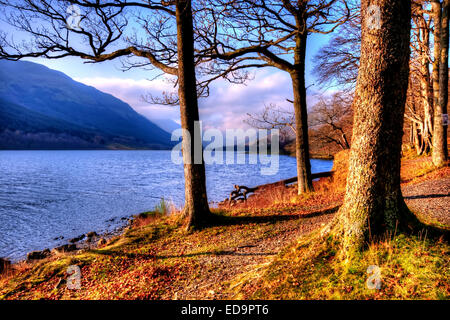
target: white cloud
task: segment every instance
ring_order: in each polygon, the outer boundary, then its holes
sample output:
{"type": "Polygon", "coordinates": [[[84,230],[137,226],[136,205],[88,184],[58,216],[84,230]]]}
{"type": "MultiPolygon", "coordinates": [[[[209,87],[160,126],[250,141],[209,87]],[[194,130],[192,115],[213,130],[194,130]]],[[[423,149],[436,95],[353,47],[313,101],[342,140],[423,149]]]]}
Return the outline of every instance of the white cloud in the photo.
{"type": "Polygon", "coordinates": [[[132,106],[136,111],[151,119],[173,119],[175,120],[179,118],[179,111],[177,106],[171,106],[153,105],[143,100],[142,96],[150,93],[155,96],[160,96],[163,91],[171,92],[175,90],[172,84],[162,78],[150,81],[146,79],[137,80],[133,79],[113,78],[95,77],[93,78],[75,78],[76,81],[92,86],[103,92],[110,94],[132,106]]]}
{"type": "MultiPolygon", "coordinates": [[[[257,71],[254,78],[245,85],[230,84],[225,80],[219,80],[212,84],[210,91],[210,96],[199,100],[200,116],[204,123],[204,129],[213,127],[223,130],[227,128],[239,128],[248,126],[242,121],[248,117],[246,113],[256,113],[269,103],[274,103],[285,108],[291,108],[291,104],[285,99],[292,99],[292,86],[290,76],[284,72],[267,69],[257,71]]],[[[139,80],[131,79],[94,77],[96,78],[77,78],[76,80],[110,94],[128,103],[138,112],[151,119],[172,119],[179,122],[179,110],[177,106],[162,106],[149,104],[142,99],[142,95],[149,93],[159,97],[163,91],[172,92],[176,90],[171,83],[161,78],[151,81],[144,79],[139,80]]],[[[307,99],[310,104],[315,100],[312,95],[307,99]]]]}

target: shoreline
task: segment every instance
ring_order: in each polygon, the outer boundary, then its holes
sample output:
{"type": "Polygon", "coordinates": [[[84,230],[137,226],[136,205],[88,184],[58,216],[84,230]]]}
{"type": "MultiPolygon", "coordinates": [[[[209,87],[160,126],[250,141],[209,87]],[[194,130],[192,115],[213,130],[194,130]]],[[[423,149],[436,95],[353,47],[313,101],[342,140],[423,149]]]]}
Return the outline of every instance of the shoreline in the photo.
{"type": "MultiPolygon", "coordinates": [[[[23,263],[35,263],[42,260],[64,254],[79,254],[89,250],[95,250],[105,245],[113,239],[113,238],[122,236],[125,231],[131,226],[133,222],[140,213],[127,217],[127,219],[117,218],[124,221],[115,226],[113,230],[93,231],[88,232],[70,239],[65,239],[64,243],[60,245],[46,247],[45,249],[27,252],[22,258],[14,259],[6,256],[4,257],[0,257],[0,262],[4,261],[10,266],[17,265],[23,263]]],[[[55,240],[60,239],[62,240],[62,236],[54,239],[55,240]]]]}
{"type": "MultiPolygon", "coordinates": [[[[70,244],[69,240],[91,231],[95,231],[100,234],[106,236],[116,228],[122,229],[126,225],[126,221],[119,221],[124,218],[127,220],[142,212],[152,210],[154,205],[158,204],[161,198],[153,197],[157,200],[147,199],[145,205],[127,207],[122,205],[116,201],[113,202],[118,204],[118,206],[111,206],[107,201],[106,195],[101,199],[105,199],[104,203],[98,207],[90,206],[86,212],[81,213],[82,217],[77,225],[72,226],[61,219],[61,223],[55,225],[50,230],[46,225],[36,221],[33,227],[39,229],[40,233],[33,233],[28,236],[25,228],[18,228],[18,234],[13,233],[9,236],[7,244],[0,253],[0,257],[7,259],[14,263],[25,260],[28,253],[35,251],[43,251],[46,249],[52,250],[59,247],[70,244]],[[116,220],[110,221],[113,216],[116,220]],[[89,220],[95,220],[92,224],[89,220]],[[111,213],[108,208],[113,209],[111,213]],[[76,231],[71,229],[76,227],[76,231]]],[[[239,181],[232,181],[233,174],[227,173],[223,175],[230,180],[225,183],[230,187],[225,187],[216,183],[219,186],[211,188],[211,195],[209,199],[212,208],[217,208],[220,202],[227,198],[235,183],[242,183],[239,181]],[[217,199],[214,195],[220,195],[217,199]]],[[[285,171],[280,171],[280,176],[256,177],[250,181],[252,186],[276,182],[284,178],[290,178],[292,175],[282,175],[283,172],[291,172],[295,168],[291,165],[294,159],[289,157],[280,159],[280,168],[285,171]]],[[[53,207],[47,208],[43,206],[37,208],[41,211],[46,213],[50,216],[56,213],[62,217],[66,216],[65,211],[65,207],[55,213],[51,212],[53,207]]],[[[327,170],[332,165],[332,161],[322,160],[315,162],[319,170],[327,170]]],[[[73,205],[74,201],[70,201],[68,209],[75,214],[77,207],[73,205]]],[[[174,201],[179,208],[182,204],[179,198],[175,198],[174,201]]],[[[132,197],[121,197],[132,205],[132,197]]],[[[16,215],[21,214],[28,215],[27,210],[19,210],[16,215]]],[[[77,247],[85,247],[83,242],[78,242],[77,247]]],[[[38,192],[33,191],[33,197],[37,199],[38,192]]],[[[63,192],[56,192],[57,196],[64,195],[65,191],[63,192]]],[[[142,197],[147,195],[140,191],[138,196],[142,197]]],[[[159,192],[156,188],[152,186],[151,191],[159,192]]],[[[181,176],[177,183],[177,185],[182,183],[181,176]]],[[[74,184],[75,187],[80,188],[81,184],[74,184]]],[[[105,188],[113,190],[112,188],[105,184],[105,188]]],[[[73,248],[66,248],[72,251],[78,250],[73,248]]],[[[96,202],[89,199],[89,200],[88,204],[96,202]]],[[[136,181],[144,181],[144,179],[136,179],[136,181]]],[[[83,199],[79,195],[75,198],[83,199]]],[[[117,179],[119,182],[123,179],[117,179]]],[[[29,190],[38,188],[34,187],[29,190]]]]}
{"type": "MultiPolygon", "coordinates": [[[[8,261],[12,264],[22,263],[23,262],[38,261],[51,256],[63,253],[75,253],[81,250],[86,250],[98,248],[98,243],[102,238],[108,242],[111,238],[122,235],[127,227],[128,227],[141,212],[120,217],[120,216],[107,220],[103,221],[100,228],[94,229],[86,233],[77,235],[76,233],[68,236],[62,236],[61,234],[57,234],[48,239],[48,241],[43,241],[36,249],[32,248],[17,255],[7,256],[9,255],[0,256],[0,258],[8,261]],[[97,235],[94,237],[88,237],[87,235],[93,232],[97,235]],[[76,241],[71,241],[77,238],[80,239],[76,241]],[[30,259],[27,258],[30,254],[30,259]]],[[[219,208],[223,198],[216,201],[210,201],[211,208],[219,208]]],[[[311,160],[318,160],[333,161],[328,159],[319,159],[315,157],[311,160]]],[[[226,192],[223,196],[225,199],[228,195],[226,192]]],[[[102,150],[105,151],[114,151],[112,150],[102,150]]],[[[284,154],[280,153],[280,155],[288,155],[284,154]]],[[[91,150],[83,150],[86,151],[93,151],[91,150]]],[[[230,185],[230,190],[232,189],[230,185]]],[[[68,150],[60,150],[64,151],[68,150]]]]}

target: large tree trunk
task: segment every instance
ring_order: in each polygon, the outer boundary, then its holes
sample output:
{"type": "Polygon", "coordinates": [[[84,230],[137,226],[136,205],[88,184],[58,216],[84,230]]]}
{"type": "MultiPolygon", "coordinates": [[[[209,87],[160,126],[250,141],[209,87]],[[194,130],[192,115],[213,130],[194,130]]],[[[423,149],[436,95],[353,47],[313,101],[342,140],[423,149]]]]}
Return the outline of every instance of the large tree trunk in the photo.
{"type": "Polygon", "coordinates": [[[424,152],[428,152],[431,150],[432,146],[433,118],[433,96],[432,83],[430,74],[429,63],[430,34],[430,33],[424,18],[418,20],[418,25],[420,29],[421,36],[420,69],[420,83],[422,102],[424,112],[423,121],[423,129],[421,134],[424,144],[424,152]]]}
{"type": "Polygon", "coordinates": [[[293,87],[296,134],[296,156],[297,166],[298,188],[298,194],[312,191],[311,168],[309,157],[309,149],[308,128],[306,95],[305,82],[305,69],[306,47],[307,34],[303,35],[297,35],[296,40],[295,58],[294,65],[295,71],[291,72],[291,76],[293,87]]]}
{"type": "MultiPolygon", "coordinates": [[[[431,0],[433,16],[434,23],[433,42],[434,42],[433,47],[432,83],[433,97],[433,108],[436,113],[436,107],[439,102],[439,76],[440,56],[441,52],[440,47],[441,19],[441,5],[440,0],[431,0]]],[[[436,121],[434,118],[433,128],[436,121]]]]}
{"type": "Polygon", "coordinates": [[[411,1],[385,0],[361,0],[362,16],[362,31],[361,60],[354,102],[354,126],[345,199],[335,221],[333,232],[341,242],[343,258],[348,258],[374,236],[381,235],[402,228],[413,216],[407,209],[402,196],[400,186],[400,169],[404,114],[409,73],[411,14],[411,1]],[[381,10],[381,28],[373,28],[368,22],[368,5],[377,5],[381,10]]]}
{"type": "Polygon", "coordinates": [[[441,166],[445,164],[448,159],[447,132],[447,126],[444,126],[442,120],[442,115],[447,114],[448,94],[448,63],[449,41],[449,0],[444,0],[442,8],[440,44],[439,81],[439,93],[438,102],[435,106],[434,121],[433,146],[432,158],[433,162],[436,166],[441,166]]]}
{"type": "Polygon", "coordinates": [[[206,185],[205,168],[202,154],[200,164],[196,164],[194,160],[194,138],[201,136],[200,128],[193,125],[195,121],[199,121],[199,115],[196,86],[194,54],[193,19],[192,20],[191,0],[176,0],[176,7],[178,66],[178,91],[180,108],[181,124],[182,128],[188,131],[192,141],[190,150],[190,154],[186,154],[189,150],[183,149],[185,162],[184,165],[185,187],[185,215],[189,218],[188,229],[200,227],[207,222],[211,215],[207,200],[206,185]]]}

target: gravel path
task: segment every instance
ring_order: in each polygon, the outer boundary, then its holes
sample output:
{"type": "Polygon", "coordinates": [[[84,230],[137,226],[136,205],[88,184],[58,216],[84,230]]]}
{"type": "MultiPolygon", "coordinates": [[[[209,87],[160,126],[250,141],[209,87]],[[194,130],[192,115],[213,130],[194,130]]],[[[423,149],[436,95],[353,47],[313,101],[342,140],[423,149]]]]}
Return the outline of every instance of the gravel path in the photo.
{"type": "Polygon", "coordinates": [[[445,176],[436,180],[429,180],[415,184],[407,185],[402,188],[403,194],[407,204],[411,209],[417,211],[442,224],[450,226],[450,176],[445,176]]]}
{"type": "MultiPolygon", "coordinates": [[[[200,263],[206,272],[210,275],[206,282],[204,278],[194,280],[184,288],[178,288],[176,298],[181,299],[218,299],[229,298],[222,293],[222,285],[226,286],[226,282],[247,271],[255,270],[271,262],[274,256],[278,254],[281,250],[301,236],[328,223],[335,214],[326,210],[321,214],[308,218],[293,214],[290,219],[273,223],[270,234],[259,237],[245,245],[226,249],[219,254],[206,256],[200,259],[200,263]]],[[[445,225],[450,225],[450,175],[434,179],[401,186],[407,204],[411,209],[429,217],[433,220],[445,225]]]]}
{"type": "Polygon", "coordinates": [[[253,270],[272,261],[273,257],[277,255],[281,250],[301,236],[310,232],[324,225],[330,221],[334,214],[327,211],[314,217],[306,218],[299,216],[292,216],[292,219],[287,220],[274,223],[270,233],[244,245],[228,249],[223,251],[219,254],[204,257],[198,262],[203,266],[203,270],[209,273],[209,277],[205,282],[205,278],[195,279],[188,285],[183,288],[178,288],[176,296],[177,299],[221,299],[228,298],[221,293],[223,288],[222,284],[247,271],[253,270]]]}

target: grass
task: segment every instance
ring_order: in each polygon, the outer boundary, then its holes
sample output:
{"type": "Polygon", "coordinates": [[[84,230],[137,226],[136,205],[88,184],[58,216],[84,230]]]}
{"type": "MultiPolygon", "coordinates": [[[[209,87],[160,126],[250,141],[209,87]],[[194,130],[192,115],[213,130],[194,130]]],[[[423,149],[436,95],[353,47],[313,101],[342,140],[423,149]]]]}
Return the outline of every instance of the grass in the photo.
{"type": "Polygon", "coordinates": [[[161,216],[167,215],[173,212],[174,210],[174,205],[163,198],[162,198],[159,203],[155,206],[154,211],[155,214],[161,216]]]}
{"type": "Polygon", "coordinates": [[[418,158],[412,161],[404,161],[401,171],[401,179],[402,183],[407,183],[414,182],[437,169],[434,165],[428,158],[422,157],[423,158],[418,158]]]}
{"type": "Polygon", "coordinates": [[[229,292],[230,297],[237,299],[374,299],[450,299],[450,281],[449,246],[441,240],[429,240],[422,234],[415,236],[396,235],[368,245],[368,248],[350,263],[344,265],[335,258],[337,248],[335,244],[326,241],[322,242],[314,241],[314,236],[308,236],[292,246],[286,249],[269,265],[259,270],[245,274],[231,282],[229,292]],[[368,269],[372,264],[380,269],[381,289],[369,289],[366,283],[371,275],[367,273],[368,269]]]}
{"type": "Polygon", "coordinates": [[[173,203],[168,201],[161,197],[160,203],[156,204],[154,209],[155,210],[141,213],[134,217],[133,224],[134,227],[141,227],[146,225],[154,221],[170,215],[178,211],[173,203]]]}

